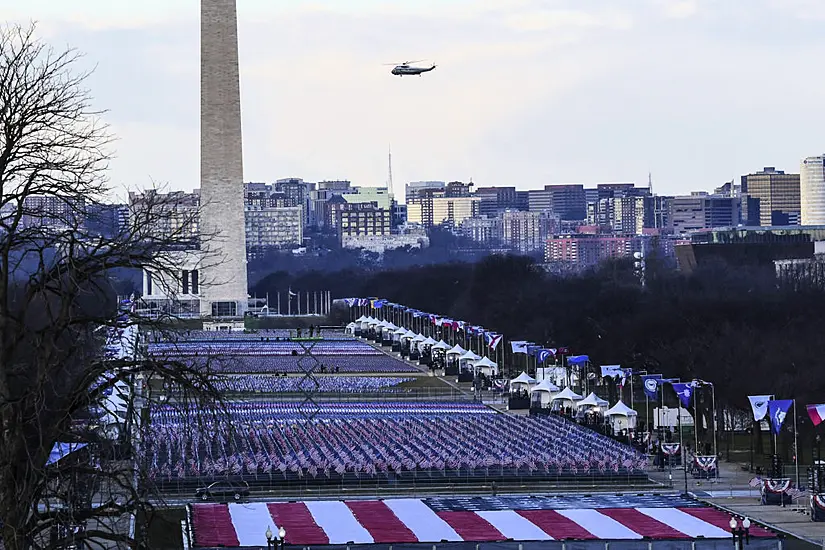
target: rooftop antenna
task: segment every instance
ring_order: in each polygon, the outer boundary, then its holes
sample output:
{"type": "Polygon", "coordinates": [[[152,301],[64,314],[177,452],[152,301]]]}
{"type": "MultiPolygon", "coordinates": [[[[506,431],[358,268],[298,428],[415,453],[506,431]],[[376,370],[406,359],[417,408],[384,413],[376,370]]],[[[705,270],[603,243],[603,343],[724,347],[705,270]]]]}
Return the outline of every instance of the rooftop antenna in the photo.
{"type": "Polygon", "coordinates": [[[648,177],[649,193],[654,196],[652,180],[652,176],[651,172],[648,173],[648,177]]]}

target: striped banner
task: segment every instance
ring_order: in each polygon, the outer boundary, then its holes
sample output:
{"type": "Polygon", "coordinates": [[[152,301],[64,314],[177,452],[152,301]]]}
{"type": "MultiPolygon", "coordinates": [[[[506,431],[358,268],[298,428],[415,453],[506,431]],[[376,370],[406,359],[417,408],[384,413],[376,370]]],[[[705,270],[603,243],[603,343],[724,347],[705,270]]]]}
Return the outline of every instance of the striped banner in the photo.
{"type": "MultiPolygon", "coordinates": [[[[710,507],[610,507],[514,510],[489,507],[485,509],[434,509],[423,499],[391,499],[387,500],[316,501],[278,503],[220,504],[192,504],[192,516],[195,547],[266,547],[266,528],[276,535],[281,526],[286,531],[285,543],[294,545],[439,543],[445,541],[491,542],[496,541],[534,541],[568,539],[638,540],[642,539],[671,540],[702,538],[725,539],[731,536],[728,530],[729,515],[710,507]]],[[[749,533],[754,537],[775,537],[773,533],[754,524],[749,533]]]]}

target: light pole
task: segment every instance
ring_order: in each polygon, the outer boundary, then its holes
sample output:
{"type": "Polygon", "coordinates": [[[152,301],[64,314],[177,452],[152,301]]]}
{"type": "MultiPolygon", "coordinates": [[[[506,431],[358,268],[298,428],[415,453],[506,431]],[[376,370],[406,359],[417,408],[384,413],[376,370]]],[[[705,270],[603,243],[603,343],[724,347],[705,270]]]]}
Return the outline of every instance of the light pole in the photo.
{"type": "Polygon", "coordinates": [[[736,517],[731,517],[729,524],[733,539],[734,545],[737,550],[742,550],[745,544],[749,544],[749,529],[751,525],[749,518],[745,517],[741,523],[741,527],[739,527],[736,517]]]}
{"type": "Polygon", "coordinates": [[[283,550],[285,545],[285,541],[286,531],[284,527],[280,525],[278,532],[279,541],[278,539],[279,546],[279,550],[283,550]]]}
{"type": "Polygon", "coordinates": [[[273,546],[274,546],[273,541],[273,534],[270,527],[268,525],[265,535],[267,542],[267,550],[272,550],[273,546]]]}

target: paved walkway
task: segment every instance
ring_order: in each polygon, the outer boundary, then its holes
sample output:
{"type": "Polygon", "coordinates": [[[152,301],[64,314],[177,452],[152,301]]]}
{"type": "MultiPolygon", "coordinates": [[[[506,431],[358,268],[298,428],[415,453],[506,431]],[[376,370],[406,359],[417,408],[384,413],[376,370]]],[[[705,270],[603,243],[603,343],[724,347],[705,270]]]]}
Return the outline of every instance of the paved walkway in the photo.
{"type": "Polygon", "coordinates": [[[680,468],[674,468],[672,472],[666,471],[662,472],[654,470],[649,477],[666,488],[670,488],[683,493],[687,484],[687,492],[697,499],[708,503],[740,516],[751,518],[777,531],[783,532],[813,544],[817,547],[825,548],[825,522],[812,522],[808,513],[808,499],[804,496],[786,507],[765,505],[761,505],[760,493],[758,488],[749,487],[749,482],[755,475],[742,469],[740,464],[721,461],[719,465],[720,478],[711,480],[698,480],[688,475],[686,485],[684,471],[680,468]]]}

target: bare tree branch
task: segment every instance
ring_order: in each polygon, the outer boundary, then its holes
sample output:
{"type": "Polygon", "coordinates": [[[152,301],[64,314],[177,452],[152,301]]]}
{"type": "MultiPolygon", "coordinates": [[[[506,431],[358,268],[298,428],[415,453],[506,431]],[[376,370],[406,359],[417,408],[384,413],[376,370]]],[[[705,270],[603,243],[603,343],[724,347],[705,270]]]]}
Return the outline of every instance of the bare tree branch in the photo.
{"type": "MultiPolygon", "coordinates": [[[[206,268],[210,260],[199,249],[206,237],[198,231],[198,210],[179,209],[179,196],[150,190],[130,201],[128,221],[114,236],[103,238],[86,223],[110,190],[106,176],[113,140],[85,85],[89,73],[78,69],[79,54],[75,50],[56,51],[36,38],[35,27],[0,26],[0,526],[0,538],[6,550],[61,547],[69,542],[86,547],[136,546],[118,521],[153,510],[147,490],[153,485],[142,466],[138,441],[131,441],[129,432],[113,443],[100,420],[117,414],[107,406],[106,394],[126,388],[133,399],[140,384],[173,385],[175,406],[187,408],[196,403],[221,406],[208,361],[200,364],[146,356],[140,335],[117,358],[105,353],[107,342],[119,335],[169,330],[166,316],[143,317],[136,308],[121,309],[111,278],[120,270],[150,270],[174,280],[179,272],[182,255],[192,255],[206,268]],[[49,457],[57,441],[87,446],[54,463],[49,457]]],[[[125,425],[139,425],[139,415],[131,398],[125,425]]]]}

